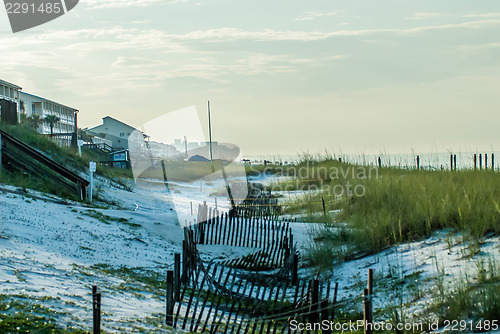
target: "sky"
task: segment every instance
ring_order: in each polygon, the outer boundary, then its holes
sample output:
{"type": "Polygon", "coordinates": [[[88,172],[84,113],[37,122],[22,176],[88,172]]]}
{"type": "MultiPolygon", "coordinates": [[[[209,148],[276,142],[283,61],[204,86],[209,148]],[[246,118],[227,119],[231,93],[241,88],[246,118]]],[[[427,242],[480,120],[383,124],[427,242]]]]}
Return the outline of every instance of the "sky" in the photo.
{"type": "Polygon", "coordinates": [[[500,102],[500,2],[496,0],[418,0],[341,1],[295,0],[282,1],[112,0],[80,0],[79,4],[67,14],[41,26],[13,34],[5,11],[0,11],[0,78],[23,87],[23,91],[42,96],[79,109],[79,126],[91,127],[101,124],[102,117],[111,116],[138,128],[169,112],[195,105],[207,135],[207,100],[211,104],[213,140],[237,144],[245,155],[289,155],[306,152],[404,153],[412,150],[421,152],[499,150],[500,102]]]}

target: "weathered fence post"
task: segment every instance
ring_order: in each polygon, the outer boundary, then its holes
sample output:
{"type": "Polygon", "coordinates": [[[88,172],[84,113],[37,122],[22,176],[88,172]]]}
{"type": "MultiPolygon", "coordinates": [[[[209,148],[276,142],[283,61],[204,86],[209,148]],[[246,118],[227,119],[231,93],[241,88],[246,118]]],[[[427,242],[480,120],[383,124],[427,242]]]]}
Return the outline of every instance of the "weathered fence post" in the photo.
{"type": "Polygon", "coordinates": [[[325,222],[326,224],[326,207],[324,197],[322,194],[322,203],[323,211],[325,222]]]}
{"type": "Polygon", "coordinates": [[[166,294],[166,323],[169,327],[173,325],[173,320],[174,298],[174,275],[173,271],[169,270],[170,271],[167,271],[166,294]]]}
{"type": "Polygon", "coordinates": [[[370,325],[370,327],[372,322],[373,316],[373,306],[372,302],[373,298],[373,269],[369,268],[371,269],[368,269],[368,277],[367,281],[368,299],[369,297],[368,304],[368,310],[367,318],[370,325]]]}
{"type": "Polygon", "coordinates": [[[319,318],[318,310],[319,308],[319,280],[316,279],[312,281],[311,290],[311,303],[309,309],[309,318],[311,323],[317,323],[319,318]]]}
{"type": "Polygon", "coordinates": [[[492,170],[494,170],[494,155],[492,152],[491,157],[491,162],[492,170]]]}
{"type": "Polygon", "coordinates": [[[417,164],[417,170],[421,169],[420,168],[420,158],[417,154],[416,160],[417,164]]]}
{"type": "Polygon", "coordinates": [[[486,153],[484,156],[484,164],[486,170],[488,167],[488,156],[486,153]]]}
{"type": "Polygon", "coordinates": [[[2,148],[3,150],[2,143],[2,137],[0,132],[0,175],[2,172],[2,156],[3,152],[2,148]]]}
{"type": "Polygon", "coordinates": [[[453,170],[453,156],[454,155],[450,154],[450,171],[453,170]]]}
{"type": "MultiPolygon", "coordinates": [[[[329,322],[328,305],[328,300],[322,300],[321,303],[321,319],[322,323],[325,322],[329,322]]],[[[322,330],[322,333],[325,334],[330,334],[331,332],[329,328],[322,330]]]]}
{"type": "Polygon", "coordinates": [[[481,171],[482,168],[482,154],[479,154],[479,167],[481,171]]]}
{"type": "Polygon", "coordinates": [[[188,252],[187,241],[185,240],[183,240],[182,257],[182,275],[181,280],[183,284],[187,283],[188,279],[188,257],[189,259],[188,252]]]}
{"type": "Polygon", "coordinates": [[[293,256],[293,260],[292,277],[292,284],[295,285],[297,284],[298,280],[298,261],[299,257],[298,254],[295,253],[293,256]]]}
{"type": "Polygon", "coordinates": [[[367,334],[372,334],[372,328],[371,309],[371,304],[370,299],[371,301],[371,295],[368,294],[368,290],[366,287],[363,292],[363,300],[364,320],[364,333],[367,334]]]}
{"type": "Polygon", "coordinates": [[[456,155],[453,156],[454,162],[453,160],[454,164],[454,170],[458,169],[457,168],[457,166],[456,161],[457,163],[456,155]]]}
{"type": "Polygon", "coordinates": [[[378,157],[378,166],[380,169],[381,165],[381,157],[378,157]]]}
{"type": "Polygon", "coordinates": [[[338,286],[338,282],[336,282],[335,285],[334,293],[333,304],[331,315],[332,320],[335,320],[335,307],[337,300],[338,286]]]}
{"type": "Polygon", "coordinates": [[[474,154],[473,158],[474,164],[474,169],[477,169],[477,154],[474,154]]]}
{"type": "Polygon", "coordinates": [[[97,286],[94,285],[92,288],[93,310],[93,334],[100,334],[101,310],[101,294],[97,292],[97,286]]]}
{"type": "Polygon", "coordinates": [[[367,284],[368,292],[371,296],[373,292],[373,269],[368,269],[368,277],[367,284]]]}
{"type": "Polygon", "coordinates": [[[284,237],[283,245],[282,245],[284,249],[284,259],[283,261],[285,265],[289,259],[290,255],[291,255],[290,250],[291,247],[290,246],[289,242],[288,237],[284,237]]]}
{"type": "Polygon", "coordinates": [[[180,301],[180,288],[181,268],[181,256],[179,253],[175,253],[174,256],[174,283],[175,301],[180,301]]]}

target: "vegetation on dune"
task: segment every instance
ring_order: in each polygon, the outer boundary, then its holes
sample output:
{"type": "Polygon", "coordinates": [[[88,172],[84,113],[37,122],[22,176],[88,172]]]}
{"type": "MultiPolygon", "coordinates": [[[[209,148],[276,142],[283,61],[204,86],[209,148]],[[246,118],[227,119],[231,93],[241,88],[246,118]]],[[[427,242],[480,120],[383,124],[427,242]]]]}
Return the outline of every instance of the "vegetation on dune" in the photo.
{"type": "Polygon", "coordinates": [[[499,289],[500,281],[500,269],[495,259],[490,257],[490,258],[478,261],[476,273],[469,274],[458,279],[454,287],[449,291],[441,293],[432,307],[432,311],[439,315],[439,321],[443,326],[447,320],[462,319],[467,319],[472,322],[474,327],[478,332],[490,330],[484,320],[496,320],[500,319],[500,293],[499,289]]]}
{"type": "Polygon", "coordinates": [[[288,213],[316,214],[312,220],[329,223],[346,222],[348,229],[346,238],[358,246],[361,251],[368,253],[378,252],[388,246],[403,242],[407,242],[430,236],[433,231],[445,228],[451,228],[479,238],[491,233],[500,233],[500,175],[495,171],[487,170],[435,171],[382,167],[373,172],[373,168],[342,163],[328,157],[321,160],[302,161],[295,168],[296,177],[272,187],[275,189],[304,190],[304,196],[289,203],[288,213]],[[328,213],[333,209],[340,209],[335,216],[328,213]]]}
{"type": "Polygon", "coordinates": [[[348,221],[358,245],[368,252],[375,252],[395,243],[411,241],[430,236],[433,231],[445,228],[452,228],[457,231],[464,231],[475,237],[482,237],[489,233],[500,233],[500,176],[492,171],[456,171],[452,172],[430,171],[407,171],[391,169],[381,172],[379,178],[359,180],[366,190],[364,196],[354,197],[350,200],[342,202],[342,210],[336,219],[348,221]]]}
{"type": "Polygon", "coordinates": [[[24,300],[23,296],[12,296],[0,295],[0,333],[51,333],[56,334],[61,333],[69,333],[78,334],[87,332],[79,329],[71,328],[62,329],[52,317],[56,314],[51,310],[38,304],[32,303],[27,300],[24,300]]]}
{"type": "MultiPolygon", "coordinates": [[[[7,125],[0,122],[0,128],[26,144],[45,154],[52,159],[62,165],[78,173],[86,173],[91,160],[97,161],[101,160],[96,153],[84,149],[80,157],[74,148],[62,147],[58,146],[49,136],[40,134],[36,132],[31,120],[28,119],[19,125],[7,125]]],[[[40,166],[40,170],[45,170],[47,174],[47,178],[38,178],[25,173],[11,172],[4,170],[0,175],[0,183],[10,184],[21,187],[24,189],[28,188],[50,193],[63,197],[78,200],[73,193],[67,191],[51,181],[52,176],[50,170],[44,166],[40,166]]],[[[108,178],[114,180],[129,190],[129,185],[123,179],[133,178],[131,169],[119,169],[98,165],[97,168],[97,174],[108,178]]]]}
{"type": "Polygon", "coordinates": [[[85,157],[81,157],[77,155],[74,149],[59,146],[51,140],[49,136],[41,134],[35,131],[29,126],[25,124],[17,125],[6,125],[0,123],[0,129],[5,131],[26,144],[33,147],[47,155],[58,163],[62,164],[71,169],[78,170],[84,170],[88,165],[88,161],[85,157]]]}

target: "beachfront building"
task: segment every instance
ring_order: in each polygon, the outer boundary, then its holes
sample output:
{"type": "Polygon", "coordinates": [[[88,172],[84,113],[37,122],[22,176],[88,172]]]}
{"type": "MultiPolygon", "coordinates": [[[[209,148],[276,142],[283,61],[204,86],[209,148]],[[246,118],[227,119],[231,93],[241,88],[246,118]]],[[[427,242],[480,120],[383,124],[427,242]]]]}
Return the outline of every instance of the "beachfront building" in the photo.
{"type": "Polygon", "coordinates": [[[129,149],[129,139],[133,139],[136,143],[142,143],[145,137],[143,132],[127,124],[109,116],[107,116],[102,119],[104,124],[93,127],[87,130],[89,134],[103,138],[111,141],[113,151],[121,150],[125,150],[129,149]],[[130,136],[134,136],[134,138],[130,138],[130,136]]]}
{"type": "Polygon", "coordinates": [[[22,88],[14,84],[10,83],[6,81],[0,80],[0,120],[5,123],[12,124],[17,124],[20,120],[20,92],[22,88]]]}
{"type": "Polygon", "coordinates": [[[20,111],[27,117],[32,117],[36,114],[41,121],[35,130],[42,134],[53,134],[53,140],[61,146],[71,146],[73,140],[76,133],[77,125],[77,116],[78,110],[76,109],[48,99],[21,91],[20,98],[23,109],[20,111]],[[58,121],[51,124],[45,121],[46,117],[53,115],[57,117],[58,121]]]}
{"type": "Polygon", "coordinates": [[[149,147],[149,151],[150,151],[153,158],[170,158],[177,157],[181,156],[182,153],[180,152],[172,145],[154,141],[150,141],[148,145],[149,147]]]}

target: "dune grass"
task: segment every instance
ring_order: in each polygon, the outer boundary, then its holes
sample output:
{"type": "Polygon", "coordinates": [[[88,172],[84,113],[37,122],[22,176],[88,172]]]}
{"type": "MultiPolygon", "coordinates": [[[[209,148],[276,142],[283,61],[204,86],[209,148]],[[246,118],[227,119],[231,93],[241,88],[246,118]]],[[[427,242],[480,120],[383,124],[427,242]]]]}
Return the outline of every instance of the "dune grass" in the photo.
{"type": "Polygon", "coordinates": [[[453,287],[442,295],[430,309],[439,315],[439,321],[441,325],[446,325],[446,320],[459,319],[468,319],[473,322],[473,327],[479,332],[484,331],[488,331],[488,323],[491,330],[491,322],[483,322],[500,319],[500,268],[497,262],[493,257],[477,261],[477,269],[475,273],[469,273],[465,276],[458,279],[453,287]]]}
{"type": "Polygon", "coordinates": [[[446,228],[467,232],[472,236],[479,238],[487,234],[500,232],[500,174],[490,171],[458,171],[454,172],[428,171],[406,171],[390,169],[382,172],[378,178],[360,180],[365,189],[365,194],[342,203],[342,210],[336,219],[349,221],[358,244],[369,252],[376,252],[392,244],[411,241],[430,236],[433,231],[446,228]]]}
{"type": "MultiPolygon", "coordinates": [[[[26,144],[41,152],[60,164],[79,174],[87,174],[90,160],[100,161],[101,157],[88,150],[83,150],[82,156],[78,155],[75,149],[67,147],[61,147],[51,140],[50,136],[39,134],[32,129],[23,125],[7,125],[0,122],[0,128],[26,144]]],[[[11,172],[4,170],[0,175],[0,183],[10,184],[19,187],[33,189],[57,195],[66,198],[71,198],[75,200],[79,200],[74,193],[65,189],[50,181],[53,176],[50,170],[43,166],[39,167],[47,172],[47,178],[34,177],[25,173],[20,173],[15,171],[11,172]]],[[[130,168],[121,169],[117,168],[113,168],[98,164],[97,169],[97,174],[113,180],[128,188],[128,183],[122,180],[133,178],[132,172],[130,168]]]]}
{"type": "Polygon", "coordinates": [[[350,239],[365,253],[374,253],[394,244],[411,241],[430,236],[433,231],[446,228],[462,231],[471,236],[479,238],[489,233],[500,233],[500,173],[490,170],[471,170],[453,171],[402,169],[390,167],[375,168],[342,163],[335,159],[325,157],[320,160],[302,161],[295,168],[295,177],[273,186],[273,189],[302,190],[305,195],[289,203],[287,213],[302,213],[308,215],[315,212],[320,214],[315,216],[326,223],[347,222],[350,230],[350,239]],[[327,213],[333,209],[341,210],[335,217],[327,213]]]}
{"type": "Polygon", "coordinates": [[[49,136],[40,134],[25,126],[21,125],[7,125],[0,123],[0,128],[9,134],[20,140],[26,144],[42,152],[57,162],[64,165],[69,168],[75,170],[84,170],[88,165],[89,160],[85,157],[81,157],[77,155],[74,149],[66,147],[61,147],[51,140],[49,136]]]}

